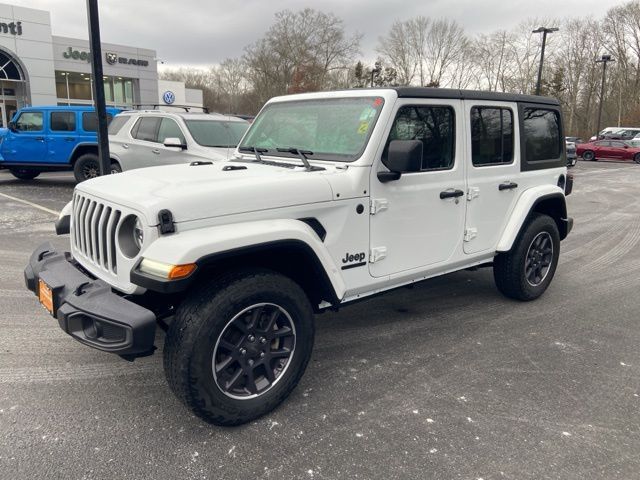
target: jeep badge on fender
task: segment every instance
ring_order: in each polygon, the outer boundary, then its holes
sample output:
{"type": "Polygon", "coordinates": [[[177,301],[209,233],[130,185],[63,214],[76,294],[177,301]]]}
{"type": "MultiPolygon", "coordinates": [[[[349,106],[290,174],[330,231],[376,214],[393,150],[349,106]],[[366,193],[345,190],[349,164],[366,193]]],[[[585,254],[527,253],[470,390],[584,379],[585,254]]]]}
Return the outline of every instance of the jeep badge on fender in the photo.
{"type": "Polygon", "coordinates": [[[492,266],[496,286],[508,297],[526,301],[540,297],[550,285],[558,265],[561,243],[572,227],[565,200],[574,179],[567,174],[561,110],[556,99],[489,92],[401,87],[310,93],[273,98],[263,108],[229,160],[136,169],[79,183],[58,221],[61,233],[69,232],[70,252],[59,251],[49,242],[35,250],[25,270],[25,282],[65,332],[83,344],[130,359],[154,353],[157,326],[166,329],[163,354],[165,372],[172,391],[199,417],[218,426],[247,423],[277,407],[295,388],[308,365],[314,343],[314,313],[448,272],[479,266],[492,266]],[[169,217],[170,230],[158,223],[169,217]]]}

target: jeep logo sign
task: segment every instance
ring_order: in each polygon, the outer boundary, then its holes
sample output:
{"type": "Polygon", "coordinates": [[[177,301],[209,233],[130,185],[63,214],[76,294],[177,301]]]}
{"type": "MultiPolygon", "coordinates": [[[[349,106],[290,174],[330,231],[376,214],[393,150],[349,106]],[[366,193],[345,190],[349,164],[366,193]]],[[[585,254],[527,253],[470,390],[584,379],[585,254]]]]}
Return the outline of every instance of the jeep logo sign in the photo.
{"type": "Polygon", "coordinates": [[[69,48],[63,52],[63,57],[67,59],[81,60],[83,61],[90,62],[91,58],[91,54],[87,51],[83,51],[75,50],[71,47],[67,47],[69,48]]]}

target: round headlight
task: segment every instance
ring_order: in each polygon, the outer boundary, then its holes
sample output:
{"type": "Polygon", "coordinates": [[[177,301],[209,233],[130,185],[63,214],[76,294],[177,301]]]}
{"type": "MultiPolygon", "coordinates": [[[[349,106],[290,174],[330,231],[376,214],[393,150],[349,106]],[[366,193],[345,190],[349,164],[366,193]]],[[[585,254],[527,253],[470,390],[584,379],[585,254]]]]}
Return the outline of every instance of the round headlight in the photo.
{"type": "Polygon", "coordinates": [[[136,219],[133,230],[133,239],[136,246],[139,250],[142,248],[144,237],[143,225],[140,219],[136,217],[136,219]]]}
{"type": "Polygon", "coordinates": [[[129,258],[135,258],[140,253],[144,239],[144,233],[143,222],[136,215],[128,215],[120,224],[117,235],[118,239],[118,244],[123,254],[129,258]]]}

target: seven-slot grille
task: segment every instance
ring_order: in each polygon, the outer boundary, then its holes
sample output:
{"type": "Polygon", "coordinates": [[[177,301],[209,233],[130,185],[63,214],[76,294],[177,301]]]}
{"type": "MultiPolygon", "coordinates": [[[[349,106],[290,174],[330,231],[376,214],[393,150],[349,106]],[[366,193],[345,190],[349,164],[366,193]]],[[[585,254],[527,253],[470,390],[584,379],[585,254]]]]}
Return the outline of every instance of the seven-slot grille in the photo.
{"type": "Polygon", "coordinates": [[[73,202],[73,227],[71,233],[71,239],[77,252],[97,266],[112,273],[117,275],[116,248],[116,233],[118,224],[122,216],[121,211],[100,201],[88,198],[75,192],[73,202]]]}

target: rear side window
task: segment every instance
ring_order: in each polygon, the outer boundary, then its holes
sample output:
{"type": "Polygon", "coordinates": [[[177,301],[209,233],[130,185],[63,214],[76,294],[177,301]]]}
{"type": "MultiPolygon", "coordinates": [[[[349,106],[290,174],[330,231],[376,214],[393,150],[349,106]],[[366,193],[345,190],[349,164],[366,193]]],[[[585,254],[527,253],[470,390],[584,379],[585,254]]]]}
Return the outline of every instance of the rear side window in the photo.
{"type": "Polygon", "coordinates": [[[404,106],[399,109],[391,129],[385,149],[385,155],[391,140],[421,140],[423,145],[422,171],[440,170],[451,169],[454,164],[455,142],[454,112],[452,108],[447,106],[404,106]]]}
{"type": "Polygon", "coordinates": [[[471,111],[471,126],[472,160],[474,166],[509,164],[513,161],[513,114],[511,109],[491,107],[473,107],[471,111]]]}
{"type": "Polygon", "coordinates": [[[161,119],[160,117],[141,117],[136,124],[133,129],[131,133],[134,138],[141,140],[153,142],[157,142],[158,135],[158,130],[161,119]]]}
{"type": "Polygon", "coordinates": [[[117,114],[109,124],[108,131],[109,135],[114,135],[118,133],[122,128],[126,124],[130,117],[128,116],[118,116],[117,114]]]}
{"type": "Polygon", "coordinates": [[[525,145],[525,154],[527,162],[535,162],[558,159],[562,153],[560,116],[558,111],[549,109],[524,107],[523,130],[525,145]]]}
{"type": "Polygon", "coordinates": [[[51,131],[76,131],[75,118],[75,112],[64,111],[62,112],[51,112],[50,117],[50,125],[51,131]]]}
{"type": "Polygon", "coordinates": [[[15,120],[16,129],[22,131],[41,131],[43,128],[43,113],[35,111],[31,111],[27,112],[22,112],[16,121],[15,120]]]}
{"type": "MultiPolygon", "coordinates": [[[[82,130],[90,132],[96,132],[98,129],[98,125],[97,116],[96,112],[82,112],[82,130]]],[[[111,114],[107,113],[107,124],[109,124],[113,117],[111,114]]]]}

